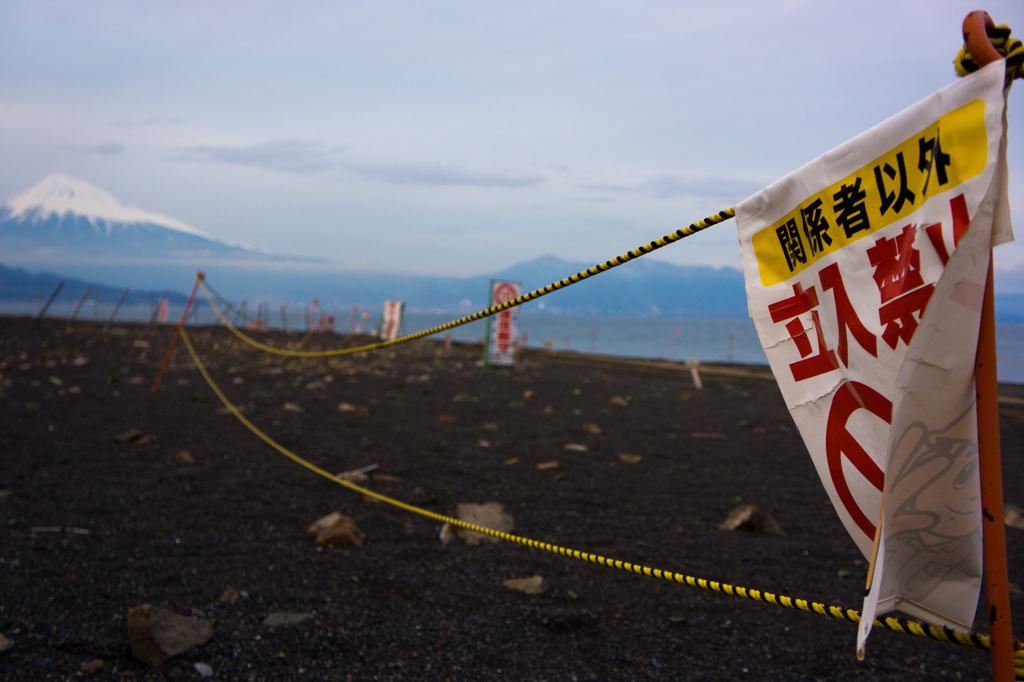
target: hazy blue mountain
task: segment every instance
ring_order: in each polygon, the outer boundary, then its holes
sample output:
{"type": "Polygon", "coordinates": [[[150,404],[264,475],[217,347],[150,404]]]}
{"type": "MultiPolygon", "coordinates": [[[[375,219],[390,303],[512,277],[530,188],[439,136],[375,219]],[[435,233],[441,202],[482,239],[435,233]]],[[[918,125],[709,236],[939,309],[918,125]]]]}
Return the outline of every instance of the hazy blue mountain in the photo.
{"type": "Polygon", "coordinates": [[[995,295],[995,301],[996,319],[1000,322],[1024,323],[1024,294],[1016,293],[1001,293],[997,292],[995,295]]]}
{"type": "MultiPolygon", "coordinates": [[[[79,279],[80,288],[69,287],[65,297],[84,290],[85,282],[107,286],[94,291],[99,300],[115,300],[123,289],[188,293],[194,282],[197,269],[204,270],[209,285],[233,302],[305,305],[317,296],[323,308],[378,310],[386,299],[402,300],[411,309],[466,315],[486,307],[491,278],[518,280],[527,293],[591,268],[596,263],[567,261],[548,255],[514,265],[493,274],[464,278],[340,270],[324,260],[304,262],[221,241],[176,219],[122,204],[105,192],[85,182],[55,174],[0,205],[0,262],[24,270],[0,272],[0,300],[35,300],[43,289],[50,292],[58,279],[79,279]],[[39,275],[41,269],[55,274],[39,275]]],[[[525,305],[528,311],[552,314],[702,318],[738,318],[748,316],[742,273],[738,269],[674,265],[644,256],[525,305]]],[[[999,320],[1024,322],[1024,293],[996,294],[999,320]]],[[[1002,272],[997,276],[1016,277],[1024,288],[1023,270],[1002,272]]]]}
{"type": "MultiPolygon", "coordinates": [[[[347,309],[356,304],[360,309],[378,310],[386,299],[403,300],[409,308],[461,315],[484,308],[491,278],[520,281],[524,292],[541,288],[595,265],[544,256],[484,277],[456,278],[336,271],[311,271],[298,269],[262,270],[238,267],[207,272],[207,282],[232,302],[307,304],[316,296],[322,306],[347,309]]],[[[748,315],[742,276],[738,270],[680,266],[640,259],[591,278],[523,306],[533,313],[640,317],[736,318],[748,315]]],[[[106,302],[115,302],[127,285],[133,287],[125,303],[145,303],[170,292],[170,303],[182,304],[194,281],[195,272],[187,269],[166,273],[174,276],[173,287],[146,286],[152,268],[108,267],[74,278],[64,269],[60,274],[32,272],[0,265],[0,301],[33,300],[48,295],[63,278],[62,300],[78,300],[88,283],[95,284],[90,297],[106,302]]],[[[1024,323],[1024,293],[996,293],[997,320],[1024,323]]]]}
{"type": "MultiPolygon", "coordinates": [[[[680,266],[643,257],[591,277],[545,298],[536,304],[546,310],[576,314],[635,316],[707,317],[744,317],[748,314],[742,273],[738,269],[703,266],[680,266]]],[[[595,263],[567,262],[551,256],[545,256],[535,260],[518,264],[498,273],[496,277],[519,280],[526,290],[537,289],[592,267],[595,263]]]]}
{"type": "MultiPolygon", "coordinates": [[[[566,262],[548,255],[486,276],[460,278],[288,268],[280,269],[258,269],[239,266],[206,271],[207,282],[214,290],[233,302],[306,303],[316,296],[324,307],[378,309],[386,299],[403,300],[408,308],[457,314],[474,312],[485,307],[491,278],[520,281],[524,292],[538,289],[589,268],[594,264],[566,262]]],[[[746,317],[746,305],[741,272],[737,270],[676,266],[659,262],[645,263],[640,259],[593,277],[525,305],[526,309],[550,314],[703,317],[746,317]]],[[[0,266],[0,300],[36,300],[41,291],[50,292],[60,279],[82,283],[73,290],[81,293],[86,283],[103,284],[91,294],[102,301],[116,300],[125,286],[148,291],[170,289],[186,295],[195,279],[195,270],[117,265],[94,268],[86,264],[62,267],[58,273],[37,273],[0,266]]],[[[72,287],[68,283],[62,296],[71,295],[72,287]]]]}
{"type": "Polygon", "coordinates": [[[171,305],[183,305],[187,300],[187,296],[177,291],[129,290],[125,295],[125,287],[117,287],[94,283],[45,272],[35,274],[23,269],[6,267],[0,264],[0,300],[20,300],[27,301],[46,300],[61,285],[55,302],[75,302],[80,300],[90,285],[89,300],[94,299],[107,303],[116,303],[124,294],[123,305],[148,304],[165,297],[171,305]]]}

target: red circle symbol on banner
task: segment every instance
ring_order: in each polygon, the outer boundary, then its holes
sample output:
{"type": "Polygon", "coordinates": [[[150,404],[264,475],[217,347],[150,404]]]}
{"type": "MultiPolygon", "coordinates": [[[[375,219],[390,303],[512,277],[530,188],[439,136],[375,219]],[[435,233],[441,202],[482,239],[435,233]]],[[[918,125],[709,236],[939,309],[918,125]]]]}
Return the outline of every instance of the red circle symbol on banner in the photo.
{"type": "Polygon", "coordinates": [[[837,390],[831,405],[826,426],[826,458],[831,479],[842,504],[859,528],[870,538],[874,538],[876,526],[862,511],[853,496],[843,472],[842,459],[844,455],[862,476],[881,492],[884,485],[884,473],[847,428],[848,419],[859,409],[865,409],[887,423],[891,423],[892,403],[880,393],[860,382],[848,381],[837,390]]]}

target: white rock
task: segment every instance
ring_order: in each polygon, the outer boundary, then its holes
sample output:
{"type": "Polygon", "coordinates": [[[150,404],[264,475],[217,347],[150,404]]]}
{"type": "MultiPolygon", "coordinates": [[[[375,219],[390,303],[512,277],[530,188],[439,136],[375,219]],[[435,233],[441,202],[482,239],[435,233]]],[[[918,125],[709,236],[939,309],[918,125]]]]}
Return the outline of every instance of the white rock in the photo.
{"type": "Polygon", "coordinates": [[[504,582],[505,586],[522,592],[526,594],[537,595],[544,593],[548,589],[548,585],[543,577],[535,575],[531,577],[525,578],[509,579],[504,582]]]}
{"type": "MultiPolygon", "coordinates": [[[[460,503],[457,508],[457,516],[460,521],[474,525],[505,533],[511,532],[514,527],[514,518],[504,511],[503,505],[497,502],[490,502],[484,504],[460,503]]],[[[474,545],[479,544],[485,540],[497,543],[497,538],[460,528],[457,532],[458,536],[464,539],[467,544],[474,545]]]]}

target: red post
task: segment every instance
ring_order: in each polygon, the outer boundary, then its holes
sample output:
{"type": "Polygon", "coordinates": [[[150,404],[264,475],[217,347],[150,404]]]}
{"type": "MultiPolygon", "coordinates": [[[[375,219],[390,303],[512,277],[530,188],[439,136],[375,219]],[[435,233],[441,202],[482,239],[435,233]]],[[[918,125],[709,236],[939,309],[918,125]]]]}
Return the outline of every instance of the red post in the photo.
{"type": "Polygon", "coordinates": [[[182,317],[178,325],[175,326],[175,331],[168,349],[151,391],[154,393],[158,390],[161,379],[168,363],[177,340],[184,325],[190,308],[192,304],[200,284],[204,278],[204,274],[200,271],[198,271],[193,289],[183,311],[182,317]]]}
{"type": "Polygon", "coordinates": [[[309,327],[307,335],[308,340],[307,343],[307,351],[312,351],[312,336],[317,327],[317,312],[318,298],[314,297],[312,301],[312,305],[310,314],[309,327]]]}
{"type": "Polygon", "coordinates": [[[988,609],[989,632],[992,642],[993,680],[1015,680],[1014,657],[1015,642],[1012,632],[1006,551],[999,423],[993,276],[992,264],[990,260],[980,327],[975,375],[979,448],[979,472],[981,483],[983,519],[984,572],[988,609]]]}

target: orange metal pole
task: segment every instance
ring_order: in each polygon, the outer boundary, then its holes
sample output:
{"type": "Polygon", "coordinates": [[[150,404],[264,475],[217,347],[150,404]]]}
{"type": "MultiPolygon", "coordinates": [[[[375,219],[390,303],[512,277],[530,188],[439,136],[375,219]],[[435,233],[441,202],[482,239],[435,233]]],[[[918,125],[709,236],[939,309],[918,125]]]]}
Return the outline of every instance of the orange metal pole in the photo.
{"type": "MultiPolygon", "coordinates": [[[[988,609],[989,633],[993,643],[991,652],[994,681],[1015,680],[1014,651],[1019,645],[1012,633],[1007,567],[998,402],[998,384],[995,327],[993,266],[990,258],[979,333],[975,374],[979,453],[979,473],[981,484],[983,519],[984,572],[988,609]]],[[[988,38],[988,31],[996,26],[986,11],[978,10],[968,14],[963,22],[962,31],[965,46],[977,64],[983,66],[1003,58],[988,38]]]]}
{"type": "Polygon", "coordinates": [[[151,391],[154,393],[158,390],[161,379],[168,363],[177,340],[186,321],[189,310],[192,304],[200,284],[204,278],[204,274],[199,271],[192,291],[183,311],[182,317],[178,325],[175,326],[175,331],[168,349],[151,391]]]}
{"type": "Polygon", "coordinates": [[[984,571],[988,610],[989,632],[992,642],[993,680],[1015,680],[1014,650],[1020,645],[1013,639],[1008,584],[999,422],[993,275],[992,263],[990,259],[980,327],[975,374],[979,448],[979,472],[981,483],[983,520],[984,571]]]}

